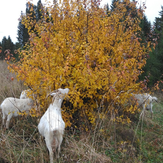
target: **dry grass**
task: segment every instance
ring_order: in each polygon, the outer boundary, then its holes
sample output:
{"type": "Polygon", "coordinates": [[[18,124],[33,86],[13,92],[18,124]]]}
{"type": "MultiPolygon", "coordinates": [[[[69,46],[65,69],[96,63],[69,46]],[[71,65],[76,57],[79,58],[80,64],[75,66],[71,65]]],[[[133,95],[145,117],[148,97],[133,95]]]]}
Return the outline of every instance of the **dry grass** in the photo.
{"type": "Polygon", "coordinates": [[[2,61],[0,61],[0,81],[1,85],[0,90],[0,102],[7,97],[11,96],[12,97],[19,97],[21,92],[21,91],[25,89],[25,87],[21,81],[18,82],[15,76],[15,74],[11,73],[7,68],[8,66],[6,62],[2,61]]]}
{"type": "MultiPolygon", "coordinates": [[[[105,150],[102,150],[101,146],[100,145],[97,147],[95,142],[92,141],[91,135],[86,135],[88,134],[84,135],[83,136],[83,137],[78,140],[73,136],[66,136],[65,147],[63,148],[63,152],[62,157],[63,156],[65,161],[62,162],[84,162],[103,163],[107,163],[111,162],[111,158],[105,155],[105,150]],[[100,146],[100,151],[98,150],[100,146]]],[[[101,138],[102,140],[102,137],[101,138]]]]}

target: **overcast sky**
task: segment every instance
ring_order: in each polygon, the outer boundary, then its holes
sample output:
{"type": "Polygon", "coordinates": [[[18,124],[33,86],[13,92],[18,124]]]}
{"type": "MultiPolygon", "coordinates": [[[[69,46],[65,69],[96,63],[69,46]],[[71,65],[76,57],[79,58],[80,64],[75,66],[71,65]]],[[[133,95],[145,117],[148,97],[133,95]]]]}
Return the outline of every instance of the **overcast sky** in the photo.
{"type": "MultiPolygon", "coordinates": [[[[18,20],[20,16],[21,12],[21,11],[25,12],[27,0],[0,0],[0,39],[0,43],[2,39],[5,35],[8,38],[9,35],[14,43],[17,42],[17,34],[18,20]]],[[[163,0],[136,0],[140,3],[145,2],[147,7],[145,14],[147,17],[149,21],[151,21],[152,24],[155,19],[155,17],[159,17],[159,11],[161,11],[161,4],[163,7],[163,0]]],[[[102,0],[101,5],[108,3],[110,5],[112,1],[113,0],[102,0]]],[[[33,4],[37,4],[38,0],[33,0],[33,4]]],[[[46,0],[41,0],[43,4],[44,4],[46,0]]],[[[53,0],[49,0],[51,1],[53,0]]]]}

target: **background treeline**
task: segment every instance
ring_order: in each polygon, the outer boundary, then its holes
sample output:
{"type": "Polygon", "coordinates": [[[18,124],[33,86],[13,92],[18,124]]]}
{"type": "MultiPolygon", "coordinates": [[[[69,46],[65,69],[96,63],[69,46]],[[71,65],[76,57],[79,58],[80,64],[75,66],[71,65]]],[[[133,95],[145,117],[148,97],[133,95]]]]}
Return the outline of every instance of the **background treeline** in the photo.
{"type": "MultiPolygon", "coordinates": [[[[144,36],[146,39],[150,39],[154,42],[156,43],[155,50],[152,46],[152,52],[149,53],[146,66],[144,68],[144,72],[140,78],[141,79],[147,79],[148,81],[148,86],[153,86],[157,81],[161,81],[162,83],[163,77],[163,6],[161,6],[161,10],[162,9],[159,13],[159,16],[161,17],[156,17],[155,20],[153,28],[144,16],[144,20],[142,20],[142,23],[141,23],[144,34],[144,36]],[[149,28],[151,32],[149,34],[149,28]]],[[[145,39],[144,40],[145,42],[145,39]]]]}
{"type": "MultiPolygon", "coordinates": [[[[2,50],[0,54],[0,60],[1,60],[5,59],[6,51],[6,50],[10,49],[10,52],[17,60],[18,58],[17,54],[15,50],[20,49],[18,48],[23,48],[26,43],[28,42],[29,38],[29,36],[27,28],[26,29],[24,24],[23,26],[22,19],[22,18],[28,14],[30,14],[32,19],[38,21],[42,19],[43,21],[42,9],[43,11],[43,6],[41,2],[41,0],[39,0],[37,4],[33,6],[33,4],[27,3],[26,6],[26,11],[25,13],[21,12],[19,22],[18,24],[17,39],[19,41],[14,44],[11,39],[10,36],[7,38],[6,39],[5,35],[0,43],[0,47],[2,47],[2,50]]],[[[32,27],[31,30],[33,30],[32,27]]]]}
{"type": "MultiPolygon", "coordinates": [[[[156,44],[155,45],[155,49],[152,44],[151,46],[152,50],[153,51],[148,54],[147,55],[147,63],[145,67],[144,68],[144,73],[140,76],[140,80],[143,80],[148,83],[148,86],[151,87],[158,81],[162,81],[163,79],[163,28],[163,6],[160,8],[162,9],[159,13],[160,17],[156,17],[153,25],[152,26],[145,15],[141,21],[140,26],[142,29],[142,33],[140,34],[142,43],[145,43],[150,40],[151,41],[156,44]]],[[[23,48],[24,45],[28,42],[29,36],[27,28],[23,25],[22,20],[23,16],[30,14],[32,19],[36,21],[53,21],[45,19],[43,10],[47,10],[43,7],[41,0],[39,0],[37,4],[33,6],[32,4],[28,3],[26,5],[26,11],[25,13],[21,12],[21,16],[19,20],[17,35],[17,40],[19,41],[14,44],[9,36],[8,38],[4,37],[0,43],[0,47],[2,47],[0,55],[1,60],[5,59],[5,53],[7,49],[10,49],[10,51],[17,60],[18,58],[17,54],[18,55],[15,51],[19,48],[23,48]]],[[[113,0],[111,6],[110,4],[110,8],[108,4],[106,6],[106,11],[110,17],[111,12],[116,9],[116,4],[115,2],[119,1],[120,3],[120,0],[113,0]]],[[[134,17],[138,17],[137,13],[135,8],[135,13],[133,10],[132,15],[134,17]]],[[[129,11],[131,9],[126,5],[127,10],[129,11]]],[[[31,28],[32,32],[33,31],[35,30],[31,28]]],[[[45,13],[48,14],[48,11],[45,13]]],[[[141,6],[139,9],[141,10],[141,6]]]]}

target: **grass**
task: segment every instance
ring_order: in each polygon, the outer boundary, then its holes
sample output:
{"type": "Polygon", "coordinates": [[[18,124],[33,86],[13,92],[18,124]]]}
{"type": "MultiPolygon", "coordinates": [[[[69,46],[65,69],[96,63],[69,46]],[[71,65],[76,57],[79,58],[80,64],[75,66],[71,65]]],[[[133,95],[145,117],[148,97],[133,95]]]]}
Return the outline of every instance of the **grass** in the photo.
{"type": "Polygon", "coordinates": [[[19,97],[22,90],[25,89],[25,85],[24,87],[23,82],[19,81],[19,83],[16,79],[16,78],[15,74],[11,73],[7,68],[8,66],[6,62],[2,61],[0,61],[0,81],[1,85],[0,90],[0,101],[1,101],[5,98],[9,96],[15,97],[19,97]]]}
{"type": "MultiPolygon", "coordinates": [[[[141,152],[142,158],[143,161],[146,162],[152,163],[153,162],[158,163],[162,162],[163,158],[163,134],[162,136],[163,130],[163,102],[159,101],[161,102],[158,103],[153,106],[154,115],[152,120],[148,118],[145,121],[143,125],[143,130],[141,134],[140,129],[139,131],[139,136],[142,134],[141,152]]],[[[162,95],[160,94],[159,93],[159,98],[160,100],[162,99],[162,95]]]]}
{"type": "MultiPolygon", "coordinates": [[[[146,116],[139,119],[139,115],[135,115],[134,121],[130,124],[118,124],[114,123],[108,119],[101,121],[100,125],[97,125],[96,129],[92,131],[86,132],[82,131],[72,128],[66,129],[63,142],[61,147],[61,151],[60,158],[54,162],[63,163],[107,163],[111,162],[130,163],[136,163],[140,162],[147,163],[158,163],[162,162],[163,158],[163,108],[162,93],[156,93],[156,96],[159,97],[159,103],[155,103],[153,109],[154,112],[153,119],[150,118],[150,112],[146,112],[146,116]]],[[[1,127],[0,130],[0,163],[47,163],[49,162],[49,155],[44,140],[40,136],[37,129],[38,120],[36,118],[28,117],[17,117],[12,119],[10,125],[10,129],[6,130],[1,127]]],[[[0,80],[1,84],[0,91],[0,103],[5,98],[9,96],[19,97],[22,90],[26,89],[25,88],[22,83],[17,81],[14,74],[10,73],[7,69],[6,63],[0,62],[1,73],[0,74],[0,80]]],[[[2,123],[1,118],[0,119],[0,123],[2,123]]]]}

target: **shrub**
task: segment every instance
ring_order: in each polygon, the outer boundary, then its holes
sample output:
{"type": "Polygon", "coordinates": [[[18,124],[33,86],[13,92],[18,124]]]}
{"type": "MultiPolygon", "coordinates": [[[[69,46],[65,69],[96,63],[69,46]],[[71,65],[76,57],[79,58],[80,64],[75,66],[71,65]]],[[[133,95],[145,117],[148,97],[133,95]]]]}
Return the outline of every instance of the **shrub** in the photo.
{"type": "Polygon", "coordinates": [[[16,73],[18,79],[24,81],[25,85],[29,87],[38,95],[39,111],[38,115],[42,114],[47,106],[46,93],[61,87],[66,87],[70,89],[69,96],[69,101],[73,107],[63,106],[63,117],[67,126],[71,126],[72,118],[77,119],[75,115],[79,115],[78,118],[85,124],[95,124],[97,118],[96,113],[102,118],[109,114],[115,115],[115,119],[120,122],[124,120],[130,121],[128,115],[133,113],[138,109],[129,105],[124,105],[130,96],[128,90],[133,90],[137,91],[141,85],[137,83],[138,77],[142,72],[142,68],[146,62],[146,55],[150,50],[149,46],[145,46],[139,42],[140,40],[139,34],[141,31],[139,24],[142,13],[141,9],[136,9],[136,3],[125,0],[121,3],[117,3],[117,8],[108,16],[104,8],[100,8],[97,3],[92,3],[89,1],[68,1],[48,7],[48,15],[46,9],[41,20],[37,22],[31,19],[31,15],[24,16],[23,20],[24,24],[28,30],[30,37],[28,44],[23,49],[19,51],[20,58],[19,62],[10,64],[10,69],[16,73]],[[133,17],[132,11],[136,12],[137,16],[133,17]],[[118,96],[121,98],[116,98],[118,96]]]}

